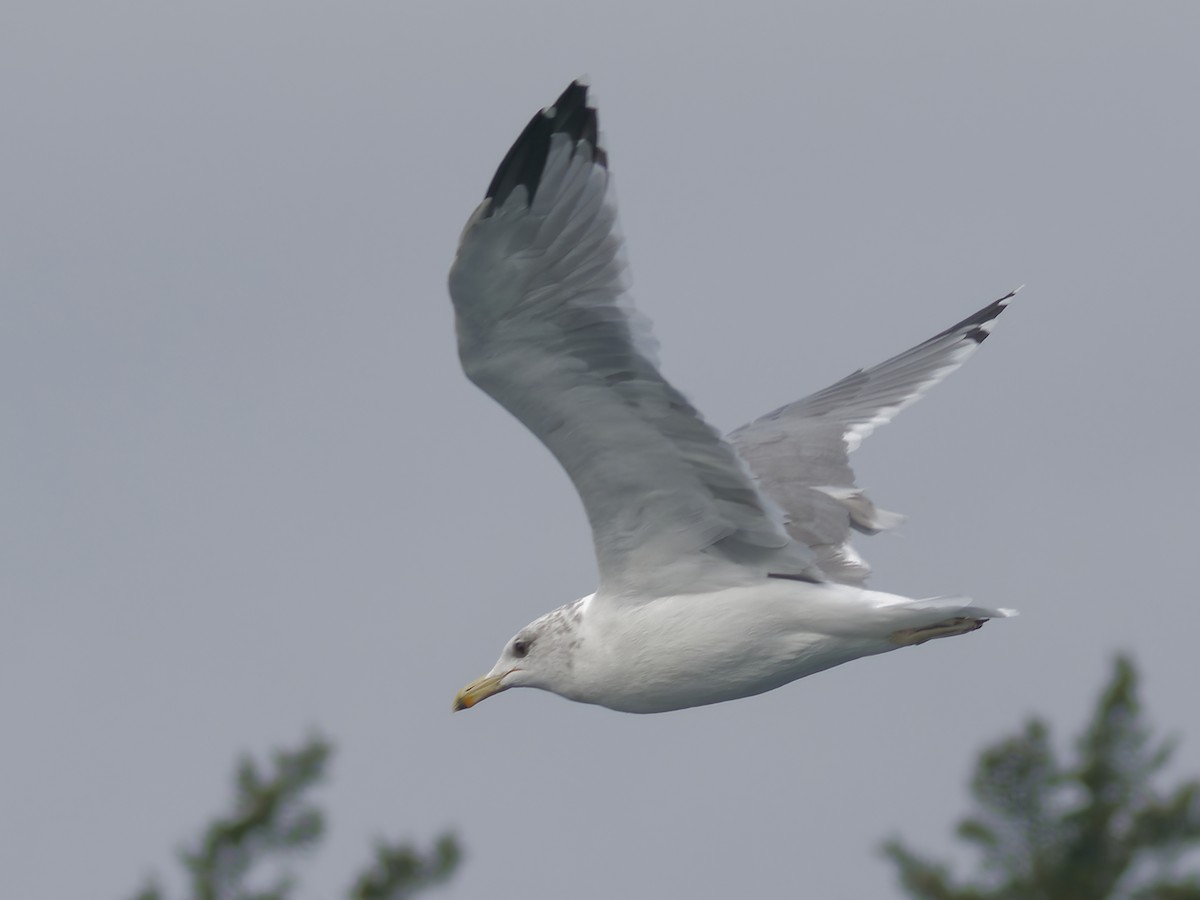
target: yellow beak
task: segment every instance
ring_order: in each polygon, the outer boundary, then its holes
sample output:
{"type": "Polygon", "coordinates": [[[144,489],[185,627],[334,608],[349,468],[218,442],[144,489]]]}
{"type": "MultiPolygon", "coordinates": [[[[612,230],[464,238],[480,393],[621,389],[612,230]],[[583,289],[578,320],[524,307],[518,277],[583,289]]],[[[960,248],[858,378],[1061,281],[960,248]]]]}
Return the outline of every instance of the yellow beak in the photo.
{"type": "Polygon", "coordinates": [[[498,675],[488,675],[474,681],[459,691],[455,698],[453,710],[457,711],[470,708],[482,700],[506,689],[501,683],[505,673],[498,675]]]}

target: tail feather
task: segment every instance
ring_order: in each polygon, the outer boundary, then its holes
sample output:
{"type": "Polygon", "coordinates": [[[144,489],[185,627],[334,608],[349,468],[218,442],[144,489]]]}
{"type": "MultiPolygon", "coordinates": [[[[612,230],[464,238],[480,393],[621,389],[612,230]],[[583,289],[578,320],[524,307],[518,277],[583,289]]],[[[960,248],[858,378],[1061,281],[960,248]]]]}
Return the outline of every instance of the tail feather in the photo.
{"type": "Polygon", "coordinates": [[[974,605],[972,598],[960,596],[939,596],[912,600],[909,607],[914,610],[926,610],[947,616],[957,616],[984,619],[1015,617],[1019,614],[1017,610],[1006,608],[991,608],[974,605]]]}

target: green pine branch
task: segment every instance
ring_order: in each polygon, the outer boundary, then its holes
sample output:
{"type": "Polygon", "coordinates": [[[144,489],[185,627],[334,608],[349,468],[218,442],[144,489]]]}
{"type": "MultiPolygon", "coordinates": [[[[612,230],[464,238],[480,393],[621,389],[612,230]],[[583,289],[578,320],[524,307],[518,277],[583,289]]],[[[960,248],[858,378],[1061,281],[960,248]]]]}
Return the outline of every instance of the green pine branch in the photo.
{"type": "MultiPolygon", "coordinates": [[[[290,900],[297,879],[291,863],[296,857],[312,853],[324,835],[324,815],[307,800],[307,793],[323,779],[333,750],[328,741],[315,736],[294,750],[275,751],[266,767],[245,756],[235,771],[233,810],[212,820],[194,846],[182,851],[179,857],[187,877],[188,900],[290,900]],[[277,873],[268,886],[251,887],[249,882],[266,867],[277,873]]],[[[377,843],[372,860],[346,893],[348,900],[405,900],[452,877],[461,860],[461,850],[453,834],[444,834],[426,854],[405,843],[377,843]]],[[[168,900],[161,887],[152,881],[134,896],[134,900],[168,900]]]]}
{"type": "Polygon", "coordinates": [[[893,863],[904,891],[919,900],[1200,900],[1200,873],[1176,871],[1185,854],[1200,851],[1200,780],[1193,779],[1164,792],[1155,785],[1174,748],[1170,741],[1155,741],[1141,711],[1136,670],[1129,658],[1119,657],[1087,728],[1075,744],[1076,760],[1066,764],[1056,757],[1047,725],[1032,719],[1020,733],[986,749],[979,758],[971,786],[976,810],[958,824],[957,836],[975,850],[981,860],[976,878],[956,883],[947,865],[922,857],[894,838],[882,850],[893,863]]]}

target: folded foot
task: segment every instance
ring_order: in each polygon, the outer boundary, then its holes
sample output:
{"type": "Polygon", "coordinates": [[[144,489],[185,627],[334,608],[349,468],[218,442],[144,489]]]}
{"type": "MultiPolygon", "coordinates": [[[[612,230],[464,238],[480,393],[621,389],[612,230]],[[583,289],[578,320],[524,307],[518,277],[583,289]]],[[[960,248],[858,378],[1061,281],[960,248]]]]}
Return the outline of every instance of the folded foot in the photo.
{"type": "Polygon", "coordinates": [[[961,635],[981,628],[988,619],[957,617],[935,625],[909,629],[903,629],[892,633],[890,637],[891,641],[902,646],[915,646],[933,639],[961,635]]]}

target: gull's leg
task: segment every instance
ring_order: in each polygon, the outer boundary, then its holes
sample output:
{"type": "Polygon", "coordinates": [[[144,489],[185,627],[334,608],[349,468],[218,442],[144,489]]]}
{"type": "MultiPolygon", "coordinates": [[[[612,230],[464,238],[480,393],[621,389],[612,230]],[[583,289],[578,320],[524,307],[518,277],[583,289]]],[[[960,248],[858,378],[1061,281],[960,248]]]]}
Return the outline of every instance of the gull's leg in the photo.
{"type": "Polygon", "coordinates": [[[961,635],[981,628],[988,619],[983,619],[964,617],[956,617],[935,625],[900,630],[893,632],[890,636],[890,640],[894,643],[901,646],[915,646],[933,639],[961,635]]]}

